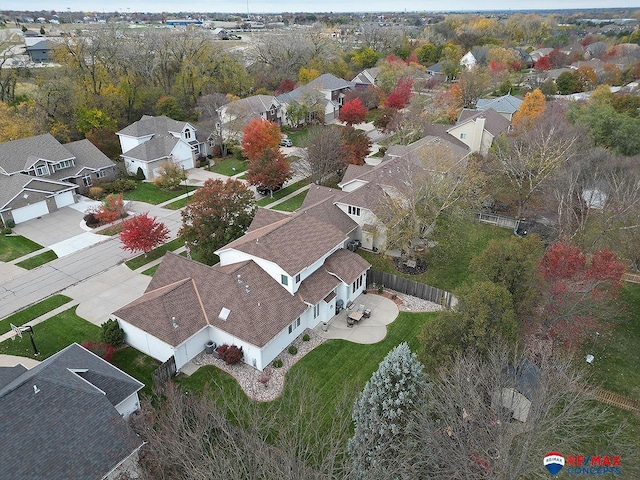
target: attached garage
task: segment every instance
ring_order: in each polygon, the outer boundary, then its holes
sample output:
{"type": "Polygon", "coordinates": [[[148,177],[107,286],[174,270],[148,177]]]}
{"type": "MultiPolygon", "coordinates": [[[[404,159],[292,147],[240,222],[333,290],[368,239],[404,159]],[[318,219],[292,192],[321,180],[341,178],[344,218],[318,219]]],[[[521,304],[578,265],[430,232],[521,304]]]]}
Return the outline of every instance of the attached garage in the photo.
{"type": "Polygon", "coordinates": [[[63,193],[62,193],[55,196],[55,202],[58,209],[72,204],[76,202],[75,201],[73,191],[68,191],[63,193]]]}
{"type": "Polygon", "coordinates": [[[49,210],[46,201],[42,201],[33,204],[12,210],[12,215],[15,222],[17,224],[42,216],[48,214],[49,210]]]}

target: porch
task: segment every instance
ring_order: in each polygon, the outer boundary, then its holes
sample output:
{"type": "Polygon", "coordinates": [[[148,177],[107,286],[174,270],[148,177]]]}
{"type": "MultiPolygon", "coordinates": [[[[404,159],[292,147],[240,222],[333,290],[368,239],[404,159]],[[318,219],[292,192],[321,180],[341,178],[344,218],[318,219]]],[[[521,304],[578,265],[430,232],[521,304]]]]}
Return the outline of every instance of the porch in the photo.
{"type": "Polygon", "coordinates": [[[397,305],[391,300],[380,295],[370,293],[362,294],[355,299],[350,309],[345,308],[327,322],[326,327],[321,323],[314,328],[315,333],[326,339],[342,339],[361,344],[372,344],[383,340],[387,333],[386,326],[397,318],[399,311],[397,305]],[[369,318],[363,318],[351,325],[348,316],[360,307],[371,311],[369,318]]]}

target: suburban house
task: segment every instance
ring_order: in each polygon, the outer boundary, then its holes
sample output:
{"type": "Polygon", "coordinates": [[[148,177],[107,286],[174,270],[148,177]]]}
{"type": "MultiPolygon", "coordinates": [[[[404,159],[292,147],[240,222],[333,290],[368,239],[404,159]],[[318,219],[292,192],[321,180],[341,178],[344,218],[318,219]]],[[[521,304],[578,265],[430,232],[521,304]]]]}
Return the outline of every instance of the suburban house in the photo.
{"type": "Polygon", "coordinates": [[[310,106],[317,106],[323,113],[324,117],[308,119],[309,121],[315,120],[326,123],[338,118],[339,112],[344,102],[344,98],[347,93],[355,88],[355,84],[327,73],[318,77],[306,84],[293,90],[293,91],[279,95],[276,99],[282,104],[283,118],[286,118],[286,111],[288,106],[292,104],[306,104],[310,106]]]}
{"type": "Polygon", "coordinates": [[[473,69],[476,65],[477,64],[477,60],[473,53],[469,51],[462,57],[459,63],[468,70],[469,70],[473,69]]]}
{"type": "Polygon", "coordinates": [[[366,69],[361,72],[353,78],[352,83],[354,83],[356,88],[359,87],[364,87],[375,86],[377,77],[381,69],[380,67],[374,67],[372,68],[366,69]]]}
{"type": "Polygon", "coordinates": [[[503,133],[507,132],[510,126],[510,121],[490,107],[489,109],[479,111],[467,109],[463,109],[458,118],[456,125],[447,129],[447,133],[459,140],[467,146],[472,153],[479,153],[484,156],[487,155],[494,139],[503,133]]]}
{"type": "Polygon", "coordinates": [[[115,164],[87,139],[61,145],[50,133],[37,136],[0,143],[0,219],[5,223],[11,219],[17,224],[46,214],[76,202],[74,193],[86,193],[91,185],[98,181],[109,181],[115,178],[115,164]]]}
{"type": "Polygon", "coordinates": [[[154,179],[161,164],[168,161],[175,163],[186,169],[194,168],[196,157],[207,155],[207,145],[198,139],[195,126],[191,123],[174,120],[165,116],[152,116],[144,115],[141,119],[128,126],[116,133],[119,138],[124,162],[129,173],[136,175],[138,168],[142,169],[146,179],[154,179]]]}
{"type": "Polygon", "coordinates": [[[126,423],[127,416],[139,409],[138,391],[145,385],[77,344],[72,344],[29,370],[20,364],[12,367],[0,367],[0,410],[2,414],[2,434],[5,439],[0,450],[0,478],[7,480],[46,478],[51,480],[84,479],[117,479],[137,462],[137,453],[143,442],[126,423]]]}
{"type": "Polygon", "coordinates": [[[476,105],[476,110],[486,111],[487,110],[492,109],[506,118],[510,122],[522,103],[521,99],[512,95],[508,94],[494,99],[488,99],[482,98],[477,100],[476,105]]]}
{"type": "Polygon", "coordinates": [[[234,101],[222,106],[217,110],[223,124],[227,125],[231,123],[238,122],[238,128],[241,128],[255,118],[261,118],[277,124],[281,126],[283,119],[283,113],[281,104],[274,96],[266,95],[255,95],[234,101]]]}
{"type": "Polygon", "coordinates": [[[259,210],[245,235],[215,252],[220,257],[220,263],[212,267],[170,253],[165,256],[143,296],[112,314],[126,334],[125,341],[135,348],[163,362],[173,357],[178,370],[204,349],[207,343],[235,345],[243,349],[245,362],[261,371],[307,328],[313,328],[322,322],[328,322],[340,307],[344,307],[361,294],[366,285],[366,275],[370,265],[361,257],[346,248],[358,233],[358,224],[341,210],[321,204],[300,210],[291,215],[264,209],[259,210]]]}

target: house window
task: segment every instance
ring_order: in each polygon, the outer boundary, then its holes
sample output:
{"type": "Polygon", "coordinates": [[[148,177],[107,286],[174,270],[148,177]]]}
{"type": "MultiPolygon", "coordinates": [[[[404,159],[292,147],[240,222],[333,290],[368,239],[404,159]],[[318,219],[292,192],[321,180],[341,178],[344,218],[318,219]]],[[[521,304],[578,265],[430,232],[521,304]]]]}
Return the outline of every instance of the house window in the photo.
{"type": "Polygon", "coordinates": [[[297,318],[297,319],[288,326],[288,332],[289,334],[293,333],[293,331],[300,326],[300,317],[297,318]]]}
{"type": "Polygon", "coordinates": [[[360,207],[350,206],[348,206],[348,213],[355,216],[360,216],[360,207]]]}
{"type": "Polygon", "coordinates": [[[318,304],[314,306],[313,319],[314,317],[314,319],[318,317],[320,313],[320,304],[318,304]]]}
{"type": "Polygon", "coordinates": [[[91,176],[89,175],[85,175],[87,176],[82,177],[82,181],[84,186],[86,187],[90,187],[92,184],[91,176]]]}
{"type": "Polygon", "coordinates": [[[70,160],[64,160],[55,164],[55,169],[58,170],[70,167],[71,165],[72,167],[72,161],[70,160]]]}
{"type": "Polygon", "coordinates": [[[465,133],[461,133],[460,135],[460,139],[465,139],[467,138],[467,134],[465,133]]]}
{"type": "Polygon", "coordinates": [[[353,282],[352,287],[352,293],[353,293],[361,287],[363,283],[363,276],[362,274],[353,282]]]}
{"type": "Polygon", "coordinates": [[[300,282],[301,275],[299,274],[297,274],[295,278],[295,282],[298,283],[300,282]]]}
{"type": "Polygon", "coordinates": [[[281,284],[287,286],[288,284],[288,276],[283,274],[282,276],[281,274],[281,284]]]}
{"type": "Polygon", "coordinates": [[[102,170],[95,172],[96,174],[96,178],[99,179],[104,178],[106,176],[106,172],[107,171],[102,170]]]}
{"type": "Polygon", "coordinates": [[[271,116],[275,115],[275,110],[276,109],[272,108],[269,113],[271,114],[269,115],[273,115],[271,116]]]}
{"type": "Polygon", "coordinates": [[[185,130],[184,134],[186,139],[190,139],[191,137],[191,132],[188,128],[187,130],[185,130]]]}
{"type": "Polygon", "coordinates": [[[36,174],[37,176],[41,176],[48,175],[49,173],[49,169],[47,165],[42,165],[37,167],[36,168],[36,174]]]}

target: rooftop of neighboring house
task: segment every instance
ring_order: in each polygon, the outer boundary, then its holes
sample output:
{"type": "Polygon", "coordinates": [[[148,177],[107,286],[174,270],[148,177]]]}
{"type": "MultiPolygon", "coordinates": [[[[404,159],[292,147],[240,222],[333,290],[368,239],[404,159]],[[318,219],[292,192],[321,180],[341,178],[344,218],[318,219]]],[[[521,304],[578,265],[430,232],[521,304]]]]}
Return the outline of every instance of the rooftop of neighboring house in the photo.
{"type": "Polygon", "coordinates": [[[0,143],[0,166],[8,175],[27,170],[31,167],[40,159],[46,160],[52,162],[59,162],[65,160],[71,159],[75,156],[51,135],[47,133],[41,135],[14,140],[7,142],[0,143]]]}
{"type": "Polygon", "coordinates": [[[174,120],[166,116],[155,116],[143,115],[141,119],[128,126],[116,133],[118,135],[123,135],[138,138],[156,134],[157,135],[166,135],[169,133],[173,133],[180,134],[188,123],[186,122],[174,120]]]}
{"type": "Polygon", "coordinates": [[[483,110],[492,109],[499,113],[506,113],[513,114],[520,107],[522,100],[512,95],[508,94],[494,99],[485,99],[487,98],[478,99],[476,106],[476,110],[483,110]]]}
{"type": "Polygon", "coordinates": [[[278,106],[279,102],[274,96],[268,95],[254,95],[230,103],[224,106],[228,109],[235,109],[245,114],[259,115],[271,109],[273,105],[278,106]]]}
{"type": "Polygon", "coordinates": [[[179,138],[167,134],[163,135],[158,135],[153,137],[149,140],[123,153],[123,156],[139,159],[145,161],[153,161],[167,157],[173,150],[177,143],[181,141],[179,138]]]}
{"type": "Polygon", "coordinates": [[[29,370],[20,365],[13,367],[0,367],[0,410],[3,414],[3,436],[12,440],[3,443],[0,453],[0,476],[4,478],[91,479],[102,478],[143,444],[142,440],[131,430],[115,408],[118,404],[141,389],[144,385],[77,344],[73,344],[29,370]]]}
{"type": "Polygon", "coordinates": [[[352,83],[360,85],[375,85],[377,76],[381,69],[381,67],[375,67],[367,69],[362,71],[352,79],[352,83]]]}
{"type": "MultiPolygon", "coordinates": [[[[492,108],[489,108],[481,111],[467,109],[463,109],[460,114],[457,121],[456,126],[458,126],[470,121],[475,121],[480,118],[485,118],[485,123],[484,128],[495,137],[508,130],[511,122],[492,108]]],[[[451,130],[453,126],[448,129],[451,130]]]]}
{"type": "Polygon", "coordinates": [[[306,86],[312,88],[320,90],[327,90],[331,91],[354,87],[354,83],[335,76],[329,73],[325,73],[307,83],[306,86]]]}

